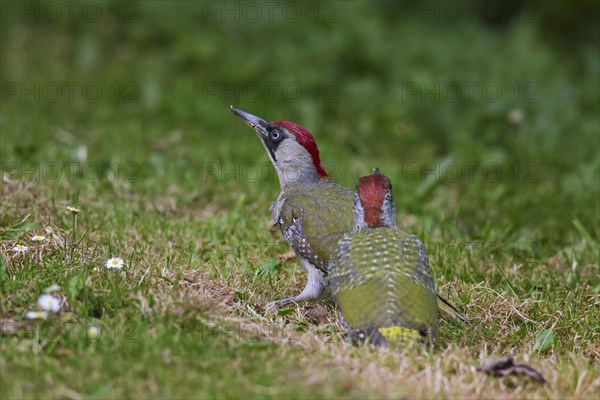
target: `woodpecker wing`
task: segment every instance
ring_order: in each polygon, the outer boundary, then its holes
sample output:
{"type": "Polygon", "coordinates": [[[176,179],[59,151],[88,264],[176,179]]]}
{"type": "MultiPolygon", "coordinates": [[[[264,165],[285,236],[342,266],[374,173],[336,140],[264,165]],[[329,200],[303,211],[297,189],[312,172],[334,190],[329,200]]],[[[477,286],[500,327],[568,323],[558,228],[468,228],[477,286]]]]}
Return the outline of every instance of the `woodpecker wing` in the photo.
{"type": "Polygon", "coordinates": [[[327,265],[324,259],[320,258],[308,242],[304,234],[302,225],[304,221],[302,209],[292,211],[292,224],[286,228],[282,219],[281,218],[278,224],[281,228],[284,237],[290,246],[294,249],[298,256],[305,259],[325,274],[327,274],[327,265]],[[294,216],[294,212],[298,212],[300,216],[294,216]]]}
{"type": "Polygon", "coordinates": [[[338,242],[351,227],[353,223],[353,214],[350,208],[353,202],[354,196],[353,192],[341,186],[329,181],[320,181],[319,183],[287,188],[275,204],[278,204],[272,210],[274,220],[281,229],[284,236],[291,248],[299,255],[306,259],[318,268],[325,270],[331,255],[336,248],[338,242]],[[298,214],[298,210],[302,210],[302,222],[294,224],[294,216],[298,214]],[[301,226],[300,232],[296,227],[301,226]],[[290,232],[289,227],[294,227],[290,232]]]}

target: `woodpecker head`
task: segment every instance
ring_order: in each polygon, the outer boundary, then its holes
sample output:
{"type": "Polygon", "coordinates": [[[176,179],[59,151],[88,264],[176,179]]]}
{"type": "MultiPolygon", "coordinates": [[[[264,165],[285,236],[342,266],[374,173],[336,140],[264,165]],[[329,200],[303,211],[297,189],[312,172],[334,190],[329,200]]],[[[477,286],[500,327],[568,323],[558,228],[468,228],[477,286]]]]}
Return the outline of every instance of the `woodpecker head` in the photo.
{"type": "Polygon", "coordinates": [[[275,121],[271,122],[232,107],[229,109],[254,130],[267,152],[278,175],[280,183],[282,189],[291,183],[304,182],[308,183],[322,179],[327,179],[327,175],[320,161],[318,148],[312,134],[303,127],[292,122],[282,121],[275,121]]]}
{"type": "Polygon", "coordinates": [[[392,188],[390,180],[385,176],[381,174],[377,168],[375,168],[372,175],[361,177],[357,184],[356,194],[354,204],[354,217],[355,215],[354,228],[355,232],[363,229],[381,227],[387,227],[391,228],[396,227],[395,212],[395,208],[392,195],[392,188]]]}

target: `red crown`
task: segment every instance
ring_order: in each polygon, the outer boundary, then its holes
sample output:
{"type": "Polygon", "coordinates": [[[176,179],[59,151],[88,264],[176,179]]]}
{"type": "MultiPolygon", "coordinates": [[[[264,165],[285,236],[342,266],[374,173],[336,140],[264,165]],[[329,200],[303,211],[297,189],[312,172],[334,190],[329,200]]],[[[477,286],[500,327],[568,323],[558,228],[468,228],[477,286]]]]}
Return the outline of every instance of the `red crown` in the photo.
{"type": "Polygon", "coordinates": [[[364,222],[370,226],[380,226],[383,224],[382,217],[382,207],[386,194],[390,187],[390,183],[388,178],[377,171],[373,175],[365,176],[360,178],[357,187],[359,197],[364,210],[364,222]]]}

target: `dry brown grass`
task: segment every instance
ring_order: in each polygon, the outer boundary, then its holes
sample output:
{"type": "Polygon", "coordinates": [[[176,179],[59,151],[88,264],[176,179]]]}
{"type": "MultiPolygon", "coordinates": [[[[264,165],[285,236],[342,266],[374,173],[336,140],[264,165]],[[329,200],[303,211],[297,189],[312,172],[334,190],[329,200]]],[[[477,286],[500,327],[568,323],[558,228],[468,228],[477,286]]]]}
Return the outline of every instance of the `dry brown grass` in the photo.
{"type": "MultiPolygon", "coordinates": [[[[472,328],[443,323],[440,330],[454,333],[444,334],[431,354],[420,348],[378,351],[365,348],[354,348],[347,343],[333,307],[328,300],[298,306],[283,315],[266,311],[263,302],[274,295],[285,296],[302,288],[304,276],[289,262],[269,285],[263,281],[254,282],[250,272],[229,267],[230,276],[215,272],[210,262],[202,262],[202,268],[185,268],[177,240],[189,232],[180,232],[164,243],[164,232],[141,231],[135,226],[123,227],[120,235],[129,239],[122,244],[123,252],[133,249],[142,254],[135,268],[121,275],[131,287],[130,307],[158,325],[167,316],[176,321],[191,313],[218,332],[222,341],[237,345],[245,343],[267,342],[276,344],[275,357],[287,362],[286,370],[277,370],[274,365],[256,366],[273,372],[273,385],[257,388],[250,382],[243,383],[247,391],[283,395],[286,382],[300,382],[311,393],[319,393],[325,397],[386,398],[458,398],[465,399],[576,398],[580,399],[597,398],[600,388],[600,381],[597,362],[600,358],[600,346],[597,336],[571,337],[567,351],[551,349],[542,355],[535,351],[535,332],[551,328],[566,337],[570,334],[557,328],[561,320],[571,317],[571,322],[585,324],[585,315],[599,312],[600,297],[588,288],[590,294],[585,299],[585,312],[575,317],[558,310],[539,313],[542,299],[518,298],[505,291],[496,290],[483,282],[467,285],[453,282],[440,286],[440,292],[467,294],[470,300],[463,310],[473,324],[472,328]],[[500,358],[509,354],[539,370],[548,382],[543,385],[522,377],[490,378],[475,369],[489,360],[500,358]],[[519,331],[530,325],[537,326],[517,342],[514,337],[519,331]],[[172,260],[171,267],[165,266],[165,256],[172,260]]],[[[31,220],[40,224],[26,234],[40,233],[50,237],[50,242],[32,250],[33,262],[41,264],[44,254],[61,251],[71,235],[68,229],[59,227],[51,201],[33,185],[8,182],[3,187],[2,216],[13,221],[31,220]]],[[[106,238],[106,233],[91,231],[76,250],[79,262],[102,265],[105,257],[92,243],[106,238]]],[[[22,267],[18,258],[11,255],[9,250],[17,241],[4,240],[1,246],[8,272],[22,267]]],[[[171,204],[135,202],[147,212],[176,213],[171,204]]],[[[76,398],[81,395],[65,386],[53,392],[56,396],[76,398]]],[[[209,211],[191,211],[195,224],[211,218],[209,211]]],[[[100,271],[87,276],[85,282],[90,287],[105,277],[100,271]]],[[[102,207],[91,202],[84,221],[100,213],[102,207]]],[[[506,273],[517,277],[523,270],[514,264],[506,273]]],[[[242,373],[241,360],[233,360],[229,367],[242,373]]],[[[191,241],[199,250],[203,244],[200,237],[191,241]]],[[[168,360],[170,356],[167,348],[163,356],[168,360]]],[[[148,387],[148,394],[158,392],[148,387]]]]}

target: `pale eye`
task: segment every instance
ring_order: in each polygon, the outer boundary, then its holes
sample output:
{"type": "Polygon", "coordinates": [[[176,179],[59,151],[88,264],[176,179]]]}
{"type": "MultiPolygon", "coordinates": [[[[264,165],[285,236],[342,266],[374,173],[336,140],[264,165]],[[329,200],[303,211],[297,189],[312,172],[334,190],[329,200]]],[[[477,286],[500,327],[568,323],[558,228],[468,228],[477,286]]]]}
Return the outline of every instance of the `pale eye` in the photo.
{"type": "Polygon", "coordinates": [[[273,129],[270,134],[270,137],[272,141],[277,141],[281,140],[282,136],[282,133],[278,130],[277,129],[273,129]]]}

